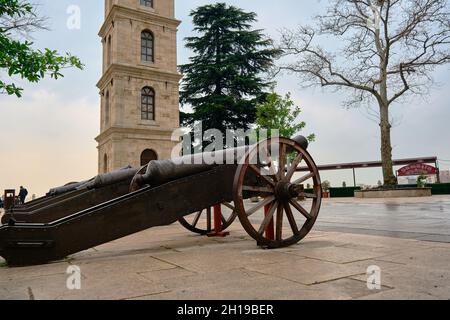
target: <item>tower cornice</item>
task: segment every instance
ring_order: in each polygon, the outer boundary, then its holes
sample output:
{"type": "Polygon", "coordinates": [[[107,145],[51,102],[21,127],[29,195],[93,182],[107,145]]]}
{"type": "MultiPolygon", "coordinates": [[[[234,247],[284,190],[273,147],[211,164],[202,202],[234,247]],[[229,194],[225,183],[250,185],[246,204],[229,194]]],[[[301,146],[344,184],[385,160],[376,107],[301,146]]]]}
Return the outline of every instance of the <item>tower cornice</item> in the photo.
{"type": "Polygon", "coordinates": [[[156,13],[143,10],[129,8],[120,5],[114,4],[100,30],[98,34],[102,39],[106,34],[108,29],[112,24],[114,19],[128,19],[140,21],[146,23],[150,21],[154,24],[158,24],[172,26],[175,30],[181,23],[181,21],[173,18],[170,18],[158,15],[156,13]]]}
{"type": "Polygon", "coordinates": [[[154,139],[164,141],[171,140],[173,133],[177,128],[171,128],[149,127],[144,128],[130,127],[124,127],[114,126],[109,128],[105,131],[99,134],[95,139],[99,143],[104,140],[108,137],[111,137],[115,135],[128,135],[128,139],[133,139],[133,135],[150,135],[149,139],[156,140],[154,139]]]}
{"type": "Polygon", "coordinates": [[[154,68],[143,66],[137,66],[121,64],[111,64],[108,68],[99,81],[98,80],[97,86],[100,90],[106,86],[106,85],[114,75],[128,76],[134,78],[146,79],[153,80],[162,80],[171,82],[175,83],[179,83],[182,77],[179,73],[175,72],[170,72],[164,71],[154,68]]]}

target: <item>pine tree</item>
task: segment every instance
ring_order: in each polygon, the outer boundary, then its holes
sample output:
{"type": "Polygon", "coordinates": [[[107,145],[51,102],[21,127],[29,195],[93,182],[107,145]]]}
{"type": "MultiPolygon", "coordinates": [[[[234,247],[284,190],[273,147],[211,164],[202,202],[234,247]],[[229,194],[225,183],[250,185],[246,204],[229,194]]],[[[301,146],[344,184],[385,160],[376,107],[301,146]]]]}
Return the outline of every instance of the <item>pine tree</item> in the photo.
{"type": "Polygon", "coordinates": [[[279,55],[280,51],[272,47],[272,41],[263,35],[262,30],[253,30],[252,25],[256,20],[256,14],[246,12],[233,6],[227,6],[224,2],[200,7],[191,13],[197,36],[186,38],[186,46],[194,52],[194,56],[190,58],[190,63],[181,66],[180,70],[183,75],[183,80],[180,95],[180,101],[183,106],[192,106],[193,113],[182,113],[181,118],[183,125],[193,128],[195,121],[202,121],[203,130],[218,129],[225,135],[226,130],[247,129],[256,121],[256,106],[266,98],[265,90],[271,85],[262,77],[273,65],[273,60],[279,55]]]}

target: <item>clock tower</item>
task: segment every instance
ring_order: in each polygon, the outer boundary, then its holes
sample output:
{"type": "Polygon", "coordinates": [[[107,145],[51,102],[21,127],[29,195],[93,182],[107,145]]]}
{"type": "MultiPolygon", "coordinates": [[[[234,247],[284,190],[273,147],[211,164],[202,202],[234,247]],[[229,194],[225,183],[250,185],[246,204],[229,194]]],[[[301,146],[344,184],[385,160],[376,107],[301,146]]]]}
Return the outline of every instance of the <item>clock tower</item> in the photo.
{"type": "Polygon", "coordinates": [[[99,173],[106,173],[128,165],[138,167],[152,160],[170,158],[172,149],[177,142],[171,140],[173,131],[179,127],[179,82],[181,77],[177,71],[177,28],[180,22],[174,18],[174,0],[105,0],[105,21],[99,33],[103,46],[103,69],[102,76],[97,85],[101,96],[101,115],[100,134],[97,138],[99,157],[99,173]]]}

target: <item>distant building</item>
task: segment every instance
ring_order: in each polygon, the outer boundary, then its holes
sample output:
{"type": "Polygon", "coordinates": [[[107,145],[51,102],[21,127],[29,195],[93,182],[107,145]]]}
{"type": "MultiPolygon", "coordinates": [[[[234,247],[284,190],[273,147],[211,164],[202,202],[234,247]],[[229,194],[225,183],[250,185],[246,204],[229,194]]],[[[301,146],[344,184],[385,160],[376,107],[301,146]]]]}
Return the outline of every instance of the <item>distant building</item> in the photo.
{"type": "Polygon", "coordinates": [[[445,170],[447,171],[440,171],[440,179],[441,183],[450,183],[450,170],[445,170]]]}
{"type": "MultiPolygon", "coordinates": [[[[417,184],[417,180],[418,176],[410,176],[408,177],[399,177],[398,180],[399,184],[402,185],[413,185],[417,184]]],[[[431,184],[437,183],[437,177],[434,175],[428,175],[426,181],[426,183],[431,184]]],[[[441,180],[442,182],[442,179],[441,180]]]]}
{"type": "Polygon", "coordinates": [[[429,175],[431,176],[427,176],[426,184],[427,183],[432,184],[437,183],[437,176],[435,175],[429,175]]]}

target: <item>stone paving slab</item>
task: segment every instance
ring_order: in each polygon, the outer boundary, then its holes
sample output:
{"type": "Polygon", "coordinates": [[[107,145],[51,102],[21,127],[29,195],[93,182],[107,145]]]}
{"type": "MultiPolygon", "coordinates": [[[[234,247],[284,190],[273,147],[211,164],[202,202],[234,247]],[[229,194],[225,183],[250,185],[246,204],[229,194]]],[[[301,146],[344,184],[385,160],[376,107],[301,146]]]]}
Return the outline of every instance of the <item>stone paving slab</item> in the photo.
{"type": "Polygon", "coordinates": [[[231,236],[224,238],[209,238],[193,235],[177,224],[152,229],[81,252],[62,261],[40,266],[20,268],[0,268],[0,299],[245,299],[450,299],[450,245],[447,238],[450,234],[445,228],[448,222],[449,197],[428,199],[358,200],[352,199],[328,199],[325,203],[318,225],[302,242],[291,247],[277,250],[263,250],[258,247],[237,222],[230,228],[231,236]],[[79,266],[82,273],[82,290],[68,290],[66,286],[68,266],[79,266]],[[366,285],[368,266],[378,266],[381,270],[382,290],[369,290],[366,285]],[[429,230],[437,230],[440,234],[431,234],[429,230]],[[352,211],[348,211],[349,206],[354,206],[352,211]],[[410,228],[415,232],[404,232],[410,228]],[[426,212],[427,207],[434,213],[426,212]]]}
{"type": "Polygon", "coordinates": [[[175,223],[168,227],[151,229],[74,255],[67,260],[41,266],[18,268],[0,268],[0,299],[225,299],[435,299],[450,299],[450,274],[447,270],[450,263],[450,244],[369,235],[314,231],[298,245],[278,250],[260,250],[237,223],[231,227],[231,236],[226,238],[208,238],[192,235],[175,223]],[[367,268],[374,265],[381,267],[382,289],[372,291],[367,288],[367,268]],[[72,265],[79,266],[82,273],[81,290],[67,290],[66,283],[68,277],[67,268],[72,265]]]}

